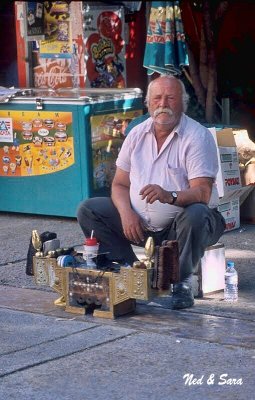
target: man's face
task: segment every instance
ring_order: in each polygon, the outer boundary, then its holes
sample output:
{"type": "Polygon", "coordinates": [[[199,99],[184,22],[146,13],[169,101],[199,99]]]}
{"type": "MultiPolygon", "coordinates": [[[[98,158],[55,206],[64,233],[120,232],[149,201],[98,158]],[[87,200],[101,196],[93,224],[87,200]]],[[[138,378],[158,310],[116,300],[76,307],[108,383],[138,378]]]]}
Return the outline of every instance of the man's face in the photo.
{"type": "Polygon", "coordinates": [[[172,126],[178,124],[183,110],[182,95],[182,91],[179,82],[174,80],[172,81],[163,78],[156,81],[151,87],[149,102],[148,107],[150,114],[153,118],[156,124],[164,125],[168,125],[172,126]]]}

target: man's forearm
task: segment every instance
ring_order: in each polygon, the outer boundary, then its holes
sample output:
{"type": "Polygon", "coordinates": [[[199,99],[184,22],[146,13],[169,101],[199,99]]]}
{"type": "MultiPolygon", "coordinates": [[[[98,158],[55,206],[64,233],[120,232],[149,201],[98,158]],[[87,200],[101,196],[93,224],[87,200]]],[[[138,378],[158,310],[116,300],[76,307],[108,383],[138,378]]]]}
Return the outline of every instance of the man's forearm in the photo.
{"type": "MultiPolygon", "coordinates": [[[[206,204],[208,204],[210,197],[211,191],[204,187],[196,187],[188,189],[177,192],[178,196],[177,200],[174,204],[181,207],[184,207],[190,204],[198,202],[206,204]]],[[[168,204],[172,199],[171,192],[167,192],[169,193],[169,199],[168,204]]]]}
{"type": "Polygon", "coordinates": [[[131,210],[130,196],[128,187],[121,185],[113,185],[112,188],[111,196],[112,200],[120,215],[124,212],[130,209],[131,210]]]}

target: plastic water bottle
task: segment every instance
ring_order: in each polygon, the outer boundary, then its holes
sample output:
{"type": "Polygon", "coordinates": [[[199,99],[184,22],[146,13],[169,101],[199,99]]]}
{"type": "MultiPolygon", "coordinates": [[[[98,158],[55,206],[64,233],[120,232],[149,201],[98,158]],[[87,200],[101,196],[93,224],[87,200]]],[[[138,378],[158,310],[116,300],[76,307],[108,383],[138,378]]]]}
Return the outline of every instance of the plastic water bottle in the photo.
{"type": "Polygon", "coordinates": [[[225,274],[225,279],[224,296],[224,300],[230,302],[234,302],[238,300],[238,274],[235,268],[234,263],[235,262],[230,261],[228,263],[227,261],[227,266],[225,274]]]}

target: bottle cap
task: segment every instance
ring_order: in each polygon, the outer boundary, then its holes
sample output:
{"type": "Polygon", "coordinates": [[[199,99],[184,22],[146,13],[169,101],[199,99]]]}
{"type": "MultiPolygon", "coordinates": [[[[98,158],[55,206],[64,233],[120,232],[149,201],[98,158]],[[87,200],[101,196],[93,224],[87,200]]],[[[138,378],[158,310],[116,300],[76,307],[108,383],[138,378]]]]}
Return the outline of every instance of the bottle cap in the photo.
{"type": "Polygon", "coordinates": [[[90,238],[86,238],[84,244],[88,246],[93,246],[98,244],[96,243],[98,243],[96,238],[94,237],[90,238]]]}
{"type": "Polygon", "coordinates": [[[228,262],[227,263],[227,267],[234,267],[234,262],[230,261],[228,262]]]}

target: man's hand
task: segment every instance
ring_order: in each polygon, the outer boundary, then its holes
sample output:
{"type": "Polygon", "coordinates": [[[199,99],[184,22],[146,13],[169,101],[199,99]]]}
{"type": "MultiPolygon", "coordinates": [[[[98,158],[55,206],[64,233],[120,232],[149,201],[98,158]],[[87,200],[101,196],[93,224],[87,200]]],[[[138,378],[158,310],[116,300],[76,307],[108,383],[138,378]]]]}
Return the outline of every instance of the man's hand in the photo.
{"type": "Polygon", "coordinates": [[[142,188],[139,194],[142,196],[142,200],[146,199],[146,202],[151,204],[155,202],[157,200],[161,202],[162,203],[168,203],[170,199],[170,195],[168,191],[164,190],[161,186],[154,184],[149,184],[142,188]]]}
{"type": "Polygon", "coordinates": [[[142,221],[138,214],[132,210],[131,210],[127,212],[125,212],[122,216],[121,214],[121,219],[123,230],[124,233],[126,238],[131,241],[138,244],[144,240],[143,226],[142,221]]]}
{"type": "Polygon", "coordinates": [[[127,239],[137,244],[144,240],[144,232],[142,219],[140,217],[132,208],[130,202],[130,197],[129,190],[130,186],[129,173],[118,168],[117,168],[115,176],[112,183],[112,200],[120,215],[124,234],[127,239]]]}

